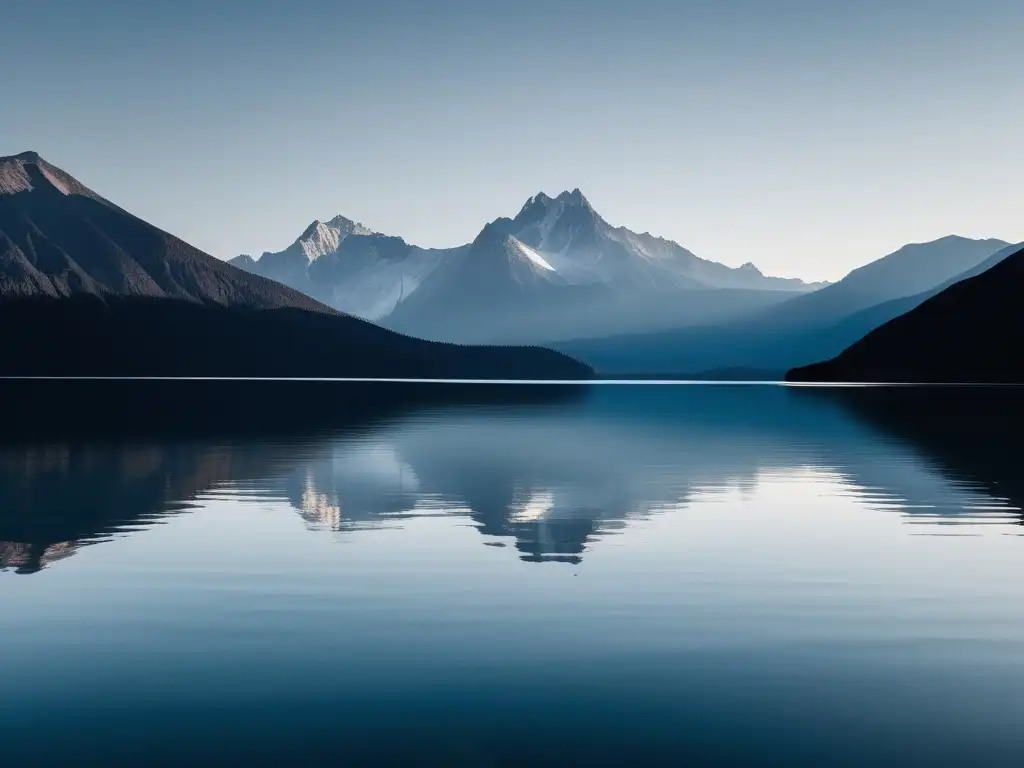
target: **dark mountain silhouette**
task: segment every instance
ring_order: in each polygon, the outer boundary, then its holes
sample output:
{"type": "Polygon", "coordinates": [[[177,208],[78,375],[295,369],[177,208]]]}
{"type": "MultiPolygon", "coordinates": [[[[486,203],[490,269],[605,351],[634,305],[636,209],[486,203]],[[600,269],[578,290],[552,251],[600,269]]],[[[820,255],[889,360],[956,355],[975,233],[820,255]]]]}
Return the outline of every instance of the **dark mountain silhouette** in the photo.
{"type": "Polygon", "coordinates": [[[187,500],[225,478],[268,469],[260,462],[246,468],[246,446],[142,444],[52,444],[0,448],[0,568],[14,568],[23,573],[34,573],[92,543],[102,541],[121,528],[154,522],[162,517],[188,509],[187,500]]]}
{"type": "Polygon", "coordinates": [[[1022,248],[1024,244],[1014,244],[1001,249],[977,265],[931,289],[878,304],[855,313],[845,318],[833,328],[833,335],[838,343],[849,338],[851,343],[892,319],[908,312],[957,282],[979,275],[988,270],[1022,248]]]}
{"type": "Polygon", "coordinates": [[[999,240],[974,240],[952,236],[929,243],[908,246],[850,273],[843,280],[814,292],[802,294],[729,323],[685,328],[662,333],[589,339],[557,344],[558,349],[591,363],[600,373],[701,375],[713,369],[748,368],[772,372],[779,378],[792,367],[831,357],[887,321],[915,307],[945,287],[988,268],[1016,249],[999,240]]]}
{"type": "Polygon", "coordinates": [[[878,328],[831,360],[795,369],[786,376],[792,381],[842,381],[995,383],[1024,381],[1024,310],[1019,300],[1019,293],[1024,283],[1024,250],[1019,250],[981,274],[952,285],[915,308],[878,328]]]}
{"type": "Polygon", "coordinates": [[[1024,416],[1024,402],[1016,388],[932,387],[800,387],[789,390],[801,401],[820,401],[843,410],[890,442],[895,438],[914,447],[957,486],[980,485],[995,498],[1005,500],[1011,508],[1024,509],[1024,476],[1020,471],[1022,455],[1019,446],[1019,426],[1024,416]]]}
{"type": "Polygon", "coordinates": [[[259,438],[312,433],[374,424],[413,409],[455,404],[463,406],[562,403],[578,398],[586,384],[540,383],[532,385],[470,382],[338,381],[327,379],[150,379],[0,378],[0,402],[30,404],[26,407],[6,409],[2,437],[6,443],[48,439],[94,439],[137,436],[141,439],[243,437],[259,438]]]}
{"type": "Polygon", "coordinates": [[[0,327],[0,375],[351,376],[496,378],[576,378],[587,375],[587,368],[552,351],[537,349],[477,349],[435,344],[400,335],[340,313],[293,289],[227,265],[117,207],[32,152],[0,159],[0,327]]]}
{"type": "Polygon", "coordinates": [[[583,391],[578,387],[553,385],[523,386],[282,381],[0,380],[0,398],[9,403],[40,403],[44,406],[9,409],[0,446],[0,567],[31,574],[119,531],[134,530],[190,508],[194,497],[220,484],[255,479],[283,484],[294,467],[316,466],[332,457],[331,444],[348,441],[417,409],[454,405],[474,409],[484,405],[534,407],[573,402],[583,391]]]}

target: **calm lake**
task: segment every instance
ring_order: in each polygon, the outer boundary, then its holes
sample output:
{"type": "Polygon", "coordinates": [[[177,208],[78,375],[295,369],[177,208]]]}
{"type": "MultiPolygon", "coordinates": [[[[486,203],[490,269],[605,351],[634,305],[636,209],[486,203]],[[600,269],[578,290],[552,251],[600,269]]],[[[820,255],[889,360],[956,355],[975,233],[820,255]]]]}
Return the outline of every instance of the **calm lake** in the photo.
{"type": "MultiPolygon", "coordinates": [[[[224,383],[213,400],[247,398],[241,417],[218,422],[215,408],[198,420],[160,398],[104,431],[62,430],[40,420],[0,444],[0,760],[8,765],[1024,765],[1024,474],[1015,424],[1024,413],[1024,393],[1013,389],[795,388],[776,386],[597,386],[515,396],[400,397],[386,407],[351,400],[345,385],[265,385],[256,398],[240,383],[224,383]]],[[[101,415],[105,404],[83,395],[74,406],[101,415]]]]}

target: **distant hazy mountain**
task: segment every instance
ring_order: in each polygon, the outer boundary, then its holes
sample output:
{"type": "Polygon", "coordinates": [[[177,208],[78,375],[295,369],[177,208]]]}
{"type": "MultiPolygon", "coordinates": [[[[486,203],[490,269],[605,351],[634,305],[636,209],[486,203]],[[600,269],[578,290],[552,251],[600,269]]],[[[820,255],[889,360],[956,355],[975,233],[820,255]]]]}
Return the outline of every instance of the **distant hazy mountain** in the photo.
{"type": "Polygon", "coordinates": [[[776,305],[728,323],[686,328],[663,333],[585,339],[559,344],[558,348],[590,363],[602,374],[662,374],[693,375],[716,369],[755,369],[759,379],[771,371],[780,376],[790,368],[833,356],[875,328],[926,300],[932,293],[994,264],[1016,249],[997,239],[973,240],[952,235],[930,243],[910,245],[850,273],[843,280],[813,292],[794,296],[776,305]]]}
{"type": "Polygon", "coordinates": [[[0,328],[0,374],[93,375],[418,376],[575,378],[586,373],[581,365],[548,350],[472,349],[433,344],[401,336],[340,313],[300,292],[226,264],[126,212],[32,152],[0,158],[0,328]]]}
{"type": "Polygon", "coordinates": [[[751,264],[734,269],[698,257],[676,243],[607,224],[577,189],[554,198],[541,193],[529,199],[515,218],[500,218],[488,224],[470,245],[444,250],[427,250],[410,245],[401,239],[374,233],[344,217],[312,225],[292,246],[280,253],[236,257],[232,264],[290,285],[337,308],[411,334],[454,342],[544,342],[586,334],[667,328],[717,321],[778,303],[791,294],[820,287],[792,279],[766,277],[751,264]],[[695,296],[710,289],[726,289],[712,295],[695,296]]]}
{"type": "Polygon", "coordinates": [[[341,311],[374,321],[387,317],[399,302],[414,292],[429,274],[448,259],[455,258],[462,249],[430,250],[410,245],[401,238],[379,234],[341,215],[326,222],[314,221],[293,244],[283,251],[275,253],[265,252],[257,260],[244,254],[228,262],[244,270],[270,278],[301,291],[341,311]]]}
{"type": "Polygon", "coordinates": [[[958,277],[1010,244],[998,239],[971,239],[952,235],[930,242],[905,245],[897,251],[852,271],[840,281],[813,293],[793,298],[760,318],[775,326],[792,325],[798,327],[831,325],[856,312],[887,301],[927,291],[958,277]]]}
{"type": "Polygon", "coordinates": [[[617,286],[642,286],[660,288],[670,285],[682,288],[730,288],[790,290],[807,290],[812,287],[799,280],[765,277],[751,263],[736,269],[700,258],[678,244],[646,233],[638,234],[623,227],[612,227],[594,209],[578,188],[553,198],[541,193],[529,199],[514,219],[499,219],[489,225],[540,255],[551,270],[573,285],[607,284],[617,286]]]}
{"type": "Polygon", "coordinates": [[[836,344],[850,344],[892,319],[900,316],[922,304],[930,298],[956,283],[981,274],[1015,253],[1024,247],[1024,243],[1007,246],[994,253],[979,264],[936,286],[922,292],[880,303],[854,313],[844,318],[830,331],[836,344]]]}
{"type": "Polygon", "coordinates": [[[787,378],[798,381],[968,382],[1024,382],[1024,308],[1019,299],[1024,285],[1024,250],[1018,250],[981,274],[959,281],[925,301],[914,309],[884,324],[828,362],[814,364],[791,371],[787,378]]]}

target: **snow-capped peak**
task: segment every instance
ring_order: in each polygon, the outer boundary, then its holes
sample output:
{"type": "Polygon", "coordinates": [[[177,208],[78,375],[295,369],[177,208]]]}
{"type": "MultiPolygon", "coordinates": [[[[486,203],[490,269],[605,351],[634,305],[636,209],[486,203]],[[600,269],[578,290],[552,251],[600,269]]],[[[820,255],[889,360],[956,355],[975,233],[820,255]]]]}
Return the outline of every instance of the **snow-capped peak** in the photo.
{"type": "Polygon", "coordinates": [[[530,209],[536,206],[542,206],[547,209],[554,207],[562,208],[572,206],[579,206],[588,208],[592,210],[592,206],[578,187],[570,191],[563,191],[558,196],[553,198],[542,191],[527,199],[521,210],[521,213],[530,209]]]}
{"type": "Polygon", "coordinates": [[[326,223],[330,226],[349,230],[349,234],[367,236],[377,234],[377,232],[366,227],[362,223],[351,220],[341,215],[337,215],[326,223]]]}
{"type": "Polygon", "coordinates": [[[336,251],[343,240],[351,235],[372,235],[376,233],[361,224],[339,215],[325,223],[315,219],[306,229],[298,240],[298,244],[309,262],[336,251]]]}

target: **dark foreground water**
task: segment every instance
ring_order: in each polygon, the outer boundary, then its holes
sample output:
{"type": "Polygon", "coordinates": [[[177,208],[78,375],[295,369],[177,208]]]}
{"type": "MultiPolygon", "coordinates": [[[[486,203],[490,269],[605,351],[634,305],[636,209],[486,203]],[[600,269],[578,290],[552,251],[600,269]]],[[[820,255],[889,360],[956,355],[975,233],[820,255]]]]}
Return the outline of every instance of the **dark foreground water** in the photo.
{"type": "MultiPolygon", "coordinates": [[[[220,430],[215,413],[163,419],[161,430],[144,429],[158,412],[183,406],[161,400],[102,434],[61,429],[41,420],[0,449],[0,760],[3,765],[1024,765],[1024,479],[1014,421],[1024,409],[1016,390],[804,389],[753,386],[603,387],[554,397],[443,399],[410,395],[397,403],[351,405],[346,389],[264,388],[257,399],[226,383],[216,396],[247,404],[220,430]],[[290,430],[291,408],[306,414],[290,430]]],[[[87,409],[108,407],[90,395],[70,399],[87,409]]]]}

